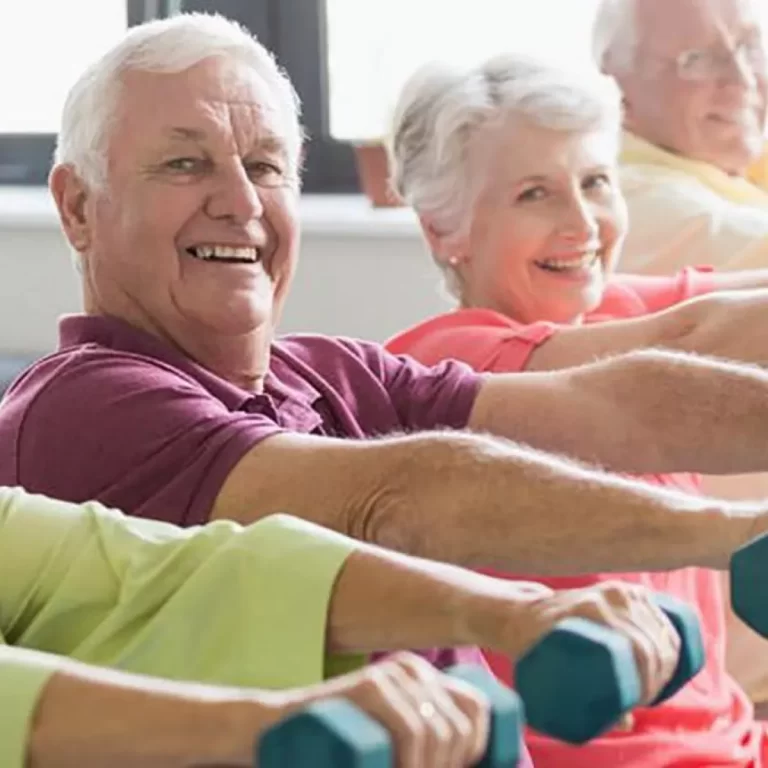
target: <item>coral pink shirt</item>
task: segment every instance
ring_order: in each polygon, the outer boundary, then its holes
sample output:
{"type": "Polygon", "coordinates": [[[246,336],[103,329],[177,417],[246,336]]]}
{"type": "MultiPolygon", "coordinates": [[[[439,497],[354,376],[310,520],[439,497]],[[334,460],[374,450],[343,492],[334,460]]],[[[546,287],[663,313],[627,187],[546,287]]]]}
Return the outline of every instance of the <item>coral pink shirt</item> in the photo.
{"type": "MultiPolygon", "coordinates": [[[[768,748],[764,726],[754,721],[752,705],[725,668],[725,634],[723,598],[719,573],[692,568],[666,573],[598,574],[568,578],[541,578],[534,575],[487,572],[505,578],[535,579],[557,589],[585,586],[605,580],[618,578],[677,596],[698,608],[707,652],[706,667],[673,698],[656,707],[637,710],[631,732],[611,732],[581,747],[573,747],[529,730],[526,740],[537,768],[758,768],[768,764],[768,748]]],[[[557,325],[545,322],[523,325],[493,311],[472,309],[455,311],[426,321],[392,338],[386,346],[395,354],[407,354],[428,365],[453,357],[483,372],[511,372],[524,370],[532,351],[559,330],[557,325]]],[[[688,268],[673,277],[615,276],[607,287],[602,304],[584,319],[588,323],[635,317],[658,311],[715,289],[707,268],[688,268]]],[[[644,476],[645,481],[699,493],[699,477],[688,474],[644,476]]],[[[513,671],[507,658],[487,651],[488,661],[502,680],[511,681],[513,671]]]]}

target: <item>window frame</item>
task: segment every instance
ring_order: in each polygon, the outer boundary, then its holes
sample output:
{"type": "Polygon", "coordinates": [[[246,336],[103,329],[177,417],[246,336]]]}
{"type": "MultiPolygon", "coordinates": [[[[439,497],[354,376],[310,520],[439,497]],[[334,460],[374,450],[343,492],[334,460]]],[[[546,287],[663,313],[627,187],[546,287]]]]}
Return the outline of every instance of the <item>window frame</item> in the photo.
{"type": "MultiPolygon", "coordinates": [[[[246,26],[275,55],[290,77],[302,101],[302,120],[308,135],[304,163],[303,190],[310,193],[358,193],[359,187],[354,151],[350,144],[334,140],[330,134],[329,105],[329,83],[327,49],[327,23],[324,0],[165,0],[125,0],[128,27],[150,19],[167,17],[180,10],[220,13],[246,26]]],[[[0,134],[0,185],[45,185],[51,167],[55,143],[55,134],[0,134]]]]}

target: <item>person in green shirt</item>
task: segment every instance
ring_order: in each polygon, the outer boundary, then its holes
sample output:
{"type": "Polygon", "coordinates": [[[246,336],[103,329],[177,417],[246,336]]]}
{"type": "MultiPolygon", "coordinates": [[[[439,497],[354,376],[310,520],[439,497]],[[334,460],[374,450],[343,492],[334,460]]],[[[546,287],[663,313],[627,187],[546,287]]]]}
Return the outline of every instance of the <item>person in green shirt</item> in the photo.
{"type": "MultiPolygon", "coordinates": [[[[213,730],[212,748],[233,749],[242,732],[227,745],[227,722],[200,729],[195,724],[208,708],[245,721],[249,740],[288,708],[341,687],[362,685],[360,704],[366,706],[365,692],[382,684],[380,668],[350,676],[335,676],[363,665],[370,652],[429,647],[486,646],[517,657],[562,618],[582,615],[619,630],[632,641],[647,701],[652,700],[676,668],[679,646],[676,633],[642,587],[607,583],[590,589],[556,592],[529,582],[502,582],[471,571],[382,549],[287,515],[275,514],[246,527],[225,520],[185,529],[162,522],[129,517],[96,503],[72,504],[0,486],[0,642],[0,718],[0,764],[5,768],[28,766],[153,765],[148,750],[173,750],[177,732],[195,731],[190,749],[213,730]],[[159,743],[146,740],[142,724],[149,719],[159,743]],[[71,763],[55,754],[70,737],[71,763]],[[29,761],[37,743],[50,758],[29,761]],[[128,680],[108,668],[152,677],[128,680]],[[144,742],[130,751],[132,727],[144,742]],[[188,703],[177,711],[171,706],[178,696],[188,703]],[[77,756],[90,754],[83,744],[92,744],[93,762],[77,756]],[[102,713],[97,729],[87,712],[102,713]],[[222,685],[251,690],[237,695],[222,685]],[[242,708],[225,706],[246,697],[242,708]],[[127,749],[125,757],[107,751],[127,749]]],[[[372,713],[387,725],[428,703],[442,714],[414,735],[406,729],[402,749],[421,749],[436,761],[413,765],[446,765],[446,755],[471,749],[482,727],[467,728],[466,717],[476,722],[486,716],[466,704],[471,714],[457,721],[455,691],[425,660],[408,657],[396,659],[391,707],[371,703],[372,713]]]]}

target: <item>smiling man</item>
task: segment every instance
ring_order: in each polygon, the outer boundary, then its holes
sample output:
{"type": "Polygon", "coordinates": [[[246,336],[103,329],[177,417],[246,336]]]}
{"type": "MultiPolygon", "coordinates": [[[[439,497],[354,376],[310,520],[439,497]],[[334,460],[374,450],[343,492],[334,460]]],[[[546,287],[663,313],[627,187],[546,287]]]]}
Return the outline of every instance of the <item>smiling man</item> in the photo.
{"type": "Polygon", "coordinates": [[[620,267],[624,271],[670,274],[689,264],[710,264],[725,270],[768,267],[768,192],[749,178],[764,152],[766,115],[768,104],[768,69],[765,0],[603,0],[595,27],[593,48],[596,61],[606,73],[616,78],[623,92],[626,130],[622,161],[621,185],[629,206],[630,228],[620,267]]]}

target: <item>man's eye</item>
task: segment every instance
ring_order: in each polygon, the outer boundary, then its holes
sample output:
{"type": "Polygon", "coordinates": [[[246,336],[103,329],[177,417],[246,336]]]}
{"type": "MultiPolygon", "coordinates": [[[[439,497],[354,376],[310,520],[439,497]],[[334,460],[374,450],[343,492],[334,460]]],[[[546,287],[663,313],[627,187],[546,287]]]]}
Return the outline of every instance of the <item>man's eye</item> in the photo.
{"type": "Polygon", "coordinates": [[[199,158],[184,157],[180,158],[175,158],[167,162],[166,165],[169,169],[185,173],[192,172],[199,168],[202,161],[199,158]]]}
{"type": "Polygon", "coordinates": [[[282,168],[276,164],[268,162],[260,161],[245,165],[249,175],[254,181],[267,184],[277,184],[282,182],[284,174],[282,168]]]}

